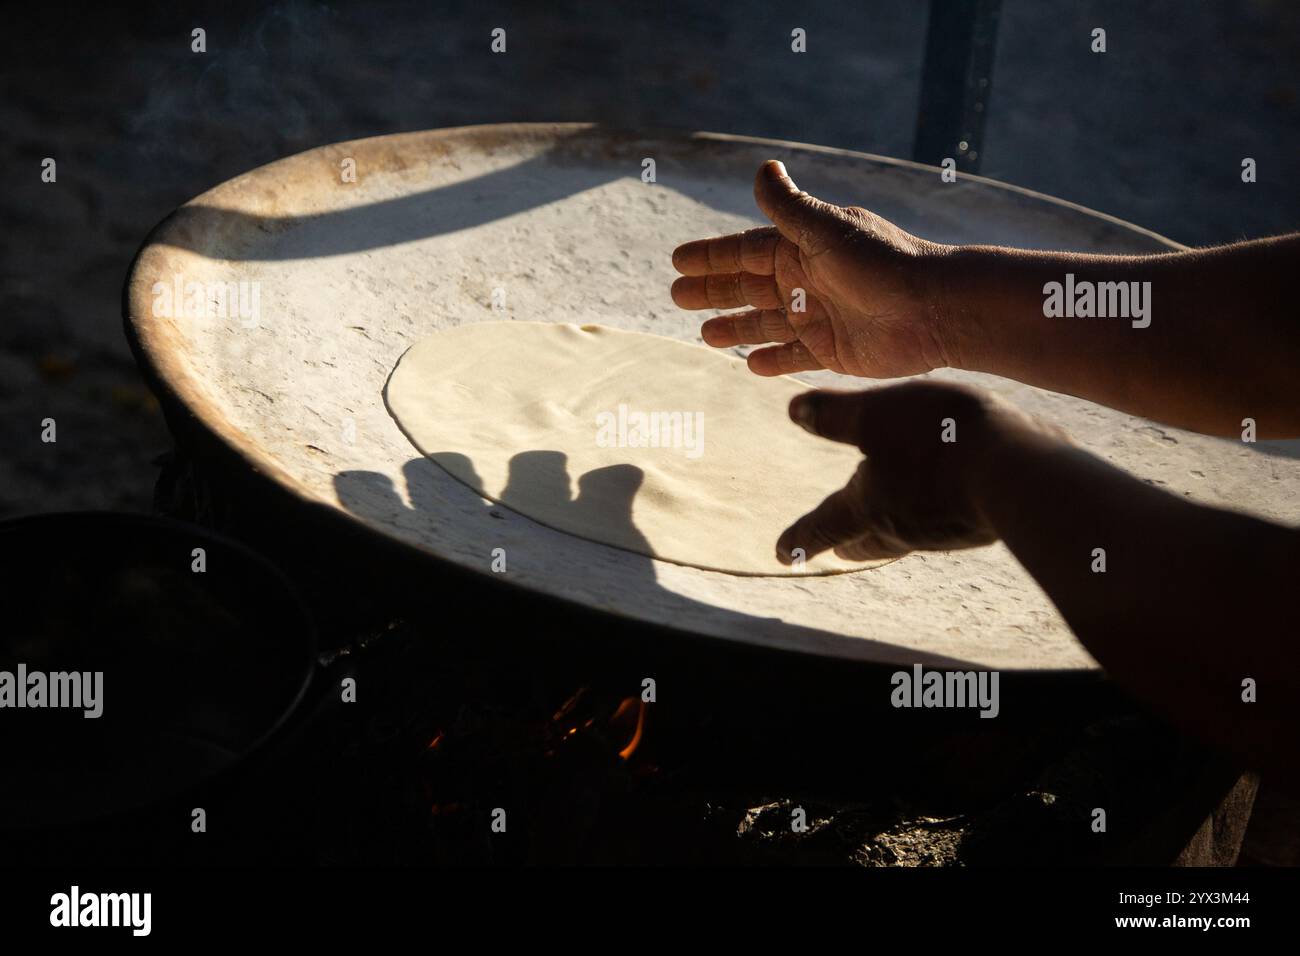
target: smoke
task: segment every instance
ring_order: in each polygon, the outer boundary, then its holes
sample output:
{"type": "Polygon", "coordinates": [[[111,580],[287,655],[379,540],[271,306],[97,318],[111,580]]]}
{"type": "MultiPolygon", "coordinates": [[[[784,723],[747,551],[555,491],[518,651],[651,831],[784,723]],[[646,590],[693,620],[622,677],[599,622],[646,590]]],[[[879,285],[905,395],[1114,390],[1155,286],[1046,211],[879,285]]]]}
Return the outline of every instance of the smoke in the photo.
{"type": "Polygon", "coordinates": [[[320,143],[321,117],[336,118],[339,110],[323,79],[353,52],[349,31],[336,29],[337,14],[327,7],[298,0],[284,0],[242,23],[228,12],[193,16],[183,22],[173,17],[174,28],[147,40],[133,58],[143,101],[127,113],[126,132],[134,160],[161,184],[178,184],[209,180],[214,184],[226,176],[320,143]],[[193,29],[204,29],[205,52],[191,50],[193,29]]]}

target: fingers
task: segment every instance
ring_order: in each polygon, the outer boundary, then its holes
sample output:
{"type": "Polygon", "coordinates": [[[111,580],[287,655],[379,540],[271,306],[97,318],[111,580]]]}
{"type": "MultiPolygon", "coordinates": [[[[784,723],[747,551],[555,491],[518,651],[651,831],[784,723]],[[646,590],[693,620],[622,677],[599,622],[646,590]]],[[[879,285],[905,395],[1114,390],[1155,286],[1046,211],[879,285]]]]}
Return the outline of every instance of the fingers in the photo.
{"type": "Polygon", "coordinates": [[[742,344],[787,343],[795,340],[796,334],[784,311],[773,309],[764,309],[717,317],[702,323],[701,334],[706,344],[718,348],[726,348],[742,344]]]}
{"type": "Polygon", "coordinates": [[[779,161],[769,160],[761,166],[757,174],[754,188],[756,202],[763,213],[772,221],[783,236],[800,247],[805,253],[814,254],[843,231],[844,224],[838,208],[800,191],[779,161]]]}
{"type": "Polygon", "coordinates": [[[827,550],[832,550],[837,557],[849,561],[864,561],[896,558],[910,553],[911,547],[873,520],[869,503],[869,461],[863,461],[846,487],[830,495],[816,508],[798,520],[780,536],[777,545],[777,558],[785,565],[793,564],[795,549],[801,549],[805,561],[827,550]]]}
{"type": "Polygon", "coordinates": [[[912,549],[893,539],[887,539],[875,531],[870,531],[855,539],[838,545],[833,549],[836,556],[848,561],[864,561],[896,558],[908,554],[912,549]]]}
{"type": "Polygon", "coordinates": [[[775,279],[770,275],[761,275],[745,272],[725,274],[711,274],[700,276],[687,276],[675,280],[671,288],[671,293],[674,303],[685,309],[725,309],[748,305],[763,309],[776,309],[784,307],[775,279]]]}
{"type": "Polygon", "coordinates": [[[772,275],[773,262],[780,235],[775,227],[763,227],[725,236],[689,242],[677,247],[672,254],[673,265],[682,275],[699,276],[711,274],[748,272],[760,275],[772,275]]]}
{"type": "Polygon", "coordinates": [[[796,342],[755,350],[747,356],[747,363],[750,370],[759,375],[768,377],[822,369],[824,366],[802,342],[796,342]]]}
{"type": "Polygon", "coordinates": [[[868,454],[904,422],[921,422],[936,429],[943,420],[949,418],[965,427],[973,426],[978,437],[987,416],[987,397],[972,389],[958,385],[918,381],[861,391],[818,390],[797,396],[790,403],[790,418],[811,433],[832,440],[855,445],[868,454]]]}
{"type": "Polygon", "coordinates": [[[964,386],[929,382],[913,382],[860,392],[815,391],[796,396],[790,403],[790,417],[813,435],[853,445],[869,456],[843,491],[836,493],[786,531],[778,542],[778,557],[788,563],[793,547],[803,547],[805,558],[830,548],[843,560],[856,561],[897,557],[914,550],[968,548],[990,543],[999,536],[980,509],[981,486],[988,484],[988,460],[1005,449],[1005,422],[990,418],[988,398],[964,386]]]}
{"type": "Polygon", "coordinates": [[[867,520],[865,510],[867,475],[867,462],[864,461],[844,488],[830,495],[812,511],[800,518],[779,537],[777,544],[777,558],[784,564],[793,564],[795,549],[802,549],[804,559],[853,541],[867,533],[867,520]]]}
{"type": "Polygon", "coordinates": [[[831,440],[856,445],[865,451],[870,408],[873,404],[873,391],[852,392],[844,391],[818,390],[796,396],[790,401],[789,411],[791,419],[811,433],[831,440]]]}

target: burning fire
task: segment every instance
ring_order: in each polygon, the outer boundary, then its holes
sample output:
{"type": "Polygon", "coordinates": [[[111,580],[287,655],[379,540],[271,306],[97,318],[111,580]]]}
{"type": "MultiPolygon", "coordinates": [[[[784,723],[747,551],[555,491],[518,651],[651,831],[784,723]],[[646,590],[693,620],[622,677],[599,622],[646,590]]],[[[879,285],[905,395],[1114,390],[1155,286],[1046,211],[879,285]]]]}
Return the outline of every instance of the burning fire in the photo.
{"type": "Polygon", "coordinates": [[[634,728],[630,738],[626,744],[619,752],[619,757],[626,761],[636,752],[643,739],[647,705],[639,696],[629,696],[622,701],[610,720],[611,727],[617,726],[621,723],[632,723],[631,715],[635,710],[635,717],[634,728]]]}

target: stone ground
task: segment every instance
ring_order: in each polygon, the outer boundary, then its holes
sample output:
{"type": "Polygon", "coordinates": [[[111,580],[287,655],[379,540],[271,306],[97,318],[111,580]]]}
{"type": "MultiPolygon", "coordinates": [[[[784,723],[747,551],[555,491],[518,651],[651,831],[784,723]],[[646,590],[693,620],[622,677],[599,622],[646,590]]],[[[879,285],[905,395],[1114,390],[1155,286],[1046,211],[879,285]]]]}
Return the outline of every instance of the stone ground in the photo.
{"type": "MultiPolygon", "coordinates": [[[[698,4],[653,0],[628,8],[560,0],[517,12],[493,0],[428,5],[377,3],[347,8],[290,1],[262,7],[238,0],[182,15],[160,1],[87,12],[50,3],[7,25],[0,146],[7,187],[0,195],[5,234],[0,307],[0,515],[87,508],[149,510],[158,453],[170,444],[155,403],[140,382],[120,331],[119,295],[129,260],[149,229],[176,205],[241,171],[321,143],[406,130],[498,121],[586,120],[620,126],[693,128],[782,138],[907,157],[910,153],[927,13],[921,2],[698,4]],[[488,53],[489,31],[498,25],[509,30],[506,56],[488,53]],[[808,31],[808,54],[789,53],[789,31],[797,25],[808,31]],[[189,30],[207,29],[207,53],[190,53],[189,30]],[[57,420],[58,444],[39,441],[42,418],[57,420]],[[40,182],[40,162],[57,159],[57,183],[40,182]]],[[[1098,208],[1194,245],[1293,231],[1300,222],[1300,195],[1292,179],[1300,144],[1300,6],[1289,0],[1007,2],[1004,7],[981,173],[1098,208]],[[1108,53],[1088,52],[1089,33],[1099,25],[1108,31],[1108,53]],[[1240,182],[1241,158],[1258,160],[1258,183],[1240,182]]],[[[896,832],[866,855],[908,861],[896,832]]],[[[942,820],[917,820],[914,827],[943,830],[942,820]]]]}

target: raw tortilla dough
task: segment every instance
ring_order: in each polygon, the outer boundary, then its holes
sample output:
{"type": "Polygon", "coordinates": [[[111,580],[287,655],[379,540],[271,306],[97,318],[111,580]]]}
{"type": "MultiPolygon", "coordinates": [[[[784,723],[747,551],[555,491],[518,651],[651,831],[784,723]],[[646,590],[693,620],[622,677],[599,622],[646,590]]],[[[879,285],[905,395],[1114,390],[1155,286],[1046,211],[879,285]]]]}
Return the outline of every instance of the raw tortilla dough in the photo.
{"type": "Polygon", "coordinates": [[[400,358],[384,393],[390,413],[415,447],[480,494],[554,529],[667,561],[742,575],[828,574],[879,565],[847,562],[827,553],[808,560],[802,573],[781,565],[773,554],[779,533],[849,479],[862,458],[857,448],[812,437],[788,419],[789,398],[809,388],[792,378],[763,378],[750,372],[743,361],[710,349],[660,337],[600,326],[526,322],[488,322],[453,327],[419,342],[400,358]],[[634,429],[636,413],[681,413],[680,423],[665,416],[634,429]],[[632,447],[640,436],[653,442],[658,424],[658,447],[632,447]]]}

